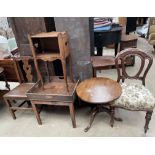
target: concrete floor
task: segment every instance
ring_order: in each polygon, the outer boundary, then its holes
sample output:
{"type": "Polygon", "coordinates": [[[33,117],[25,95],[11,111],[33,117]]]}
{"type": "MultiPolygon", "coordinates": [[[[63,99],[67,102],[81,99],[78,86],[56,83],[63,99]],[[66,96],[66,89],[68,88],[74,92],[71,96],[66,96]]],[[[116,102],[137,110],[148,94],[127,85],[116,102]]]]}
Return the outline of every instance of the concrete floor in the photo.
{"type": "MultiPolygon", "coordinates": [[[[150,128],[147,134],[145,135],[143,131],[143,127],[145,122],[145,112],[133,112],[120,109],[116,109],[116,115],[122,118],[124,122],[116,122],[112,129],[109,124],[110,117],[105,113],[101,113],[97,115],[91,129],[85,134],[84,129],[87,125],[90,117],[90,108],[86,106],[83,106],[79,108],[76,108],[76,114],[77,128],[73,129],[72,127],[68,109],[64,107],[52,107],[52,106],[44,108],[41,113],[41,118],[44,125],[38,125],[35,117],[33,112],[27,111],[16,111],[17,120],[13,120],[8,110],[2,102],[0,105],[0,136],[8,136],[12,137],[21,136],[25,137],[30,136],[37,137],[46,136],[44,137],[55,136],[59,137],[64,136],[70,137],[68,136],[104,136],[108,137],[125,136],[132,136],[137,137],[141,136],[155,136],[155,114],[153,114],[152,119],[150,123],[150,128]]],[[[146,79],[146,87],[150,89],[150,90],[155,96],[155,89],[154,85],[155,73],[154,69],[155,67],[155,63],[154,63],[146,79]]],[[[109,77],[115,80],[117,79],[116,69],[110,70],[105,70],[101,72],[98,72],[98,76],[102,76],[109,77]]],[[[138,47],[142,49],[150,52],[154,49],[150,46],[145,39],[139,38],[138,43],[138,47]]],[[[136,70],[139,64],[137,58],[135,67],[128,67],[128,72],[133,74],[136,70]]],[[[105,54],[106,52],[111,53],[112,50],[107,51],[103,53],[105,54]]],[[[155,55],[153,52],[154,58],[155,60],[155,55]]]]}

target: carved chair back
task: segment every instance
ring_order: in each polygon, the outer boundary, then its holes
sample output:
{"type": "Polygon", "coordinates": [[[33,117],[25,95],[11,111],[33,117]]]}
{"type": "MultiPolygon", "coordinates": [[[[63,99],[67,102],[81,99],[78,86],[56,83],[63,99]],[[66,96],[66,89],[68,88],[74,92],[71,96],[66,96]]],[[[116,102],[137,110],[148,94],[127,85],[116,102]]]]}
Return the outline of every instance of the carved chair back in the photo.
{"type": "Polygon", "coordinates": [[[25,78],[24,82],[33,82],[32,68],[30,64],[29,63],[30,60],[29,57],[23,56],[24,57],[21,56],[20,58],[19,53],[18,49],[17,49],[13,51],[11,51],[12,57],[15,61],[15,62],[19,62],[17,61],[20,60],[23,62],[23,71],[24,69],[26,80],[25,78]]]}
{"type": "Polygon", "coordinates": [[[145,79],[147,74],[149,70],[152,65],[153,61],[153,59],[152,55],[149,54],[144,52],[139,49],[135,48],[130,48],[123,50],[119,53],[117,55],[115,59],[115,63],[118,75],[117,81],[120,82],[121,79],[123,83],[125,79],[136,79],[141,80],[143,85],[145,85],[145,79]],[[134,76],[129,75],[126,71],[126,64],[125,66],[126,60],[127,58],[131,56],[138,56],[140,58],[141,62],[141,64],[138,71],[137,72],[134,76]],[[146,62],[148,59],[148,63],[146,64],[146,62]],[[145,68],[145,64],[146,66],[145,68]]]}

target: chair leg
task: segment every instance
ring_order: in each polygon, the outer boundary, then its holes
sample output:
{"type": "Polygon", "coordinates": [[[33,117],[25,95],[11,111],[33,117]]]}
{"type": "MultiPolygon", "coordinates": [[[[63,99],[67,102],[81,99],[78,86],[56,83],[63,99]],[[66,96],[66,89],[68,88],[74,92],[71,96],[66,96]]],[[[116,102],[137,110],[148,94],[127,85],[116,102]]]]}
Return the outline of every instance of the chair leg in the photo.
{"type": "Polygon", "coordinates": [[[72,102],[69,106],[70,114],[72,122],[73,128],[76,128],[76,122],[75,117],[74,104],[72,102]]]}
{"type": "Polygon", "coordinates": [[[150,122],[153,111],[147,111],[146,113],[145,120],[146,118],[144,129],[145,134],[149,128],[149,122],[150,122]]]}
{"type": "Polygon", "coordinates": [[[32,103],[32,108],[35,114],[39,125],[42,125],[42,122],[40,118],[40,115],[37,108],[35,104],[32,103]]]}
{"type": "Polygon", "coordinates": [[[14,110],[11,109],[12,106],[11,105],[10,101],[6,99],[4,99],[5,102],[8,107],[11,114],[14,120],[15,119],[16,119],[15,113],[14,110]]]}

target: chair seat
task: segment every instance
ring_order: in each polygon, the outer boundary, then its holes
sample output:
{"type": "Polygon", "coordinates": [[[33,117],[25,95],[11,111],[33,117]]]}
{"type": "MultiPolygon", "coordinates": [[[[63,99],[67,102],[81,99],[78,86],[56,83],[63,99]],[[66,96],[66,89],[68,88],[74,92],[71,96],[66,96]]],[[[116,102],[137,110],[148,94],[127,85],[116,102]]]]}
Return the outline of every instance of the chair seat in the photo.
{"type": "Polygon", "coordinates": [[[113,56],[92,56],[91,59],[93,67],[94,68],[102,68],[112,66],[116,65],[115,64],[115,57],[113,56]]]}
{"type": "Polygon", "coordinates": [[[19,85],[7,93],[2,97],[6,98],[19,99],[27,99],[26,92],[27,94],[27,91],[36,83],[23,83],[19,85]]]}
{"type": "Polygon", "coordinates": [[[134,83],[126,84],[128,83],[124,83],[120,86],[122,86],[122,93],[120,97],[114,103],[115,106],[122,107],[132,110],[146,110],[153,109],[155,106],[155,99],[153,95],[152,95],[150,91],[141,84],[134,83]]]}

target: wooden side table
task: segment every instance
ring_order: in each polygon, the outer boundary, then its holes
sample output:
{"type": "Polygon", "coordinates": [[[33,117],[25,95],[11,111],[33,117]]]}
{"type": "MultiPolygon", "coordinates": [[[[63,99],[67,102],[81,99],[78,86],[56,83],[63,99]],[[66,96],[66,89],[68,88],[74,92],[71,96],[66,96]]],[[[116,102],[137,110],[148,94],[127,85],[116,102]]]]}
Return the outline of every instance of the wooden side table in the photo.
{"type": "Polygon", "coordinates": [[[114,119],[118,121],[123,121],[119,118],[116,118],[114,115],[114,107],[112,106],[110,106],[112,102],[113,101],[117,99],[121,94],[122,89],[120,84],[115,81],[108,78],[105,78],[101,77],[99,78],[93,78],[82,81],[78,86],[76,90],[78,97],[82,100],[89,103],[89,104],[93,104],[96,106],[92,109],[92,113],[88,127],[85,128],[85,132],[87,132],[90,128],[92,124],[97,113],[102,112],[107,112],[110,116],[111,117],[110,124],[113,128],[114,120],[114,119]],[[105,107],[108,106],[109,108],[105,107]]]}
{"type": "Polygon", "coordinates": [[[42,123],[39,112],[38,113],[37,105],[52,105],[61,106],[65,106],[69,107],[70,113],[71,118],[73,127],[74,128],[76,127],[75,114],[74,110],[74,106],[75,96],[76,98],[75,90],[77,86],[78,82],[74,83],[70,82],[68,82],[68,89],[69,91],[66,90],[66,88],[64,80],[55,77],[52,82],[44,83],[44,89],[41,88],[41,81],[38,81],[27,93],[27,95],[30,101],[31,101],[32,107],[34,111],[39,125],[43,124],[42,123]]]}
{"type": "Polygon", "coordinates": [[[67,60],[69,61],[70,73],[70,78],[72,81],[73,83],[72,71],[72,67],[70,54],[69,47],[69,41],[68,34],[65,32],[44,32],[33,35],[29,35],[28,38],[30,46],[34,60],[34,62],[37,72],[38,77],[41,81],[41,82],[43,86],[43,78],[40,71],[38,63],[38,60],[42,60],[45,61],[46,71],[48,75],[50,81],[49,71],[48,66],[48,62],[51,62],[58,59],[61,60],[62,67],[63,71],[64,81],[65,81],[67,90],[68,90],[67,75],[67,71],[66,66],[67,60]]]}

